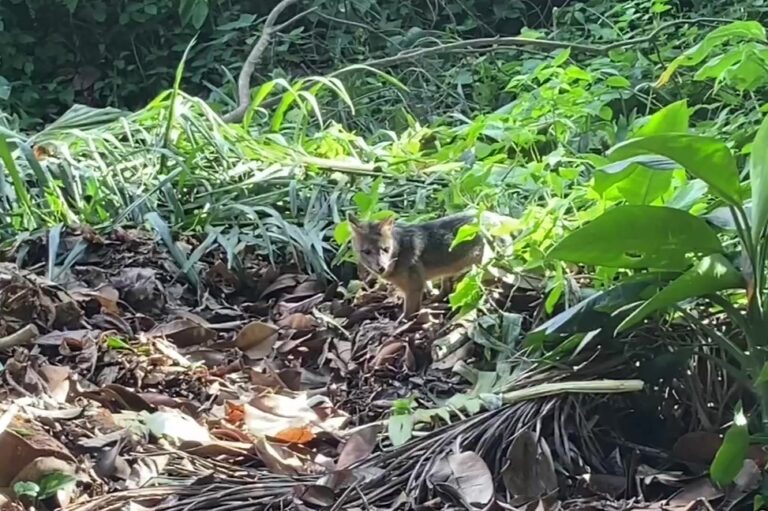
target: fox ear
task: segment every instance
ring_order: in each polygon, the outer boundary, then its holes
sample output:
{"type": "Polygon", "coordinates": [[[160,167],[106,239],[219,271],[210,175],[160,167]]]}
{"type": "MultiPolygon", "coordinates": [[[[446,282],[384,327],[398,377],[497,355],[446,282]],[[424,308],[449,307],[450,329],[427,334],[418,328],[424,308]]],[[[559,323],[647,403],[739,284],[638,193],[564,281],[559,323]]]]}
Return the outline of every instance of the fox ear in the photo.
{"type": "Polygon", "coordinates": [[[387,235],[391,234],[395,221],[394,217],[390,217],[386,219],[381,221],[379,225],[382,233],[387,235]]]}

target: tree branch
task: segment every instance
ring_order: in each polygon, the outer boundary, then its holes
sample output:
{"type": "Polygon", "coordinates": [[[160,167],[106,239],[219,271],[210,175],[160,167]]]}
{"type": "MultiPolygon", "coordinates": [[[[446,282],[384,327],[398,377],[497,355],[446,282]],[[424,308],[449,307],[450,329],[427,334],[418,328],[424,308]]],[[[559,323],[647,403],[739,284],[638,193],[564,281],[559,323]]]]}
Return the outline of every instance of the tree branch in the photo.
{"type": "MultiPolygon", "coordinates": [[[[251,78],[257,64],[266,50],[274,34],[286,26],[288,22],[284,23],[280,25],[276,25],[278,18],[283,12],[286,9],[297,2],[299,0],[281,0],[272,10],[269,14],[266,19],[260,36],[252,48],[247,58],[244,63],[238,78],[237,95],[238,93],[238,107],[231,112],[223,116],[224,122],[240,122],[248,108],[250,104],[250,88],[251,78]]],[[[302,15],[292,18],[289,22],[296,21],[302,15]]],[[[310,11],[306,11],[301,15],[305,14],[310,11]]]]}
{"type": "Polygon", "coordinates": [[[546,49],[555,49],[566,48],[596,55],[602,55],[614,50],[652,42],[660,32],[674,26],[684,24],[733,22],[733,20],[718,18],[698,18],[674,20],[663,24],[644,36],[618,41],[603,45],[594,45],[518,37],[498,37],[463,40],[427,48],[404,50],[393,56],[379,59],[373,59],[362,64],[366,66],[379,68],[393,66],[403,62],[437,54],[453,52],[464,49],[471,49],[479,52],[486,51],[496,51],[504,47],[527,46],[535,46],[546,49]]]}

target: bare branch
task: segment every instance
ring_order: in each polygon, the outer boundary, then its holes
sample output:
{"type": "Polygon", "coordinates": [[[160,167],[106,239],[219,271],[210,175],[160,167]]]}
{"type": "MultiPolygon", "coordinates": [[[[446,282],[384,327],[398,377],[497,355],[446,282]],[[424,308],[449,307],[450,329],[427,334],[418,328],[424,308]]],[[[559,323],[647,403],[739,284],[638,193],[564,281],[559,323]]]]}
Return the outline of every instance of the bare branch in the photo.
{"type": "Polygon", "coordinates": [[[503,48],[510,48],[520,46],[530,46],[548,49],[566,48],[586,53],[599,55],[608,53],[609,51],[653,42],[660,32],[674,26],[684,24],[709,23],[721,23],[734,21],[720,18],[699,18],[695,19],[681,19],[662,24],[645,36],[622,40],[603,45],[594,45],[518,37],[497,37],[463,40],[426,48],[404,50],[393,56],[379,59],[375,59],[362,63],[367,66],[378,68],[394,66],[403,62],[417,59],[436,54],[451,53],[460,50],[470,49],[475,52],[488,52],[497,51],[503,48]]]}
{"type": "MultiPolygon", "coordinates": [[[[281,0],[272,10],[267,17],[263,26],[261,34],[249,53],[247,58],[244,63],[238,78],[238,107],[234,110],[222,117],[225,122],[240,122],[248,108],[250,103],[250,96],[251,78],[257,64],[266,50],[274,35],[276,33],[287,25],[287,23],[276,25],[278,18],[283,12],[286,9],[297,2],[299,0],[281,0]]],[[[289,21],[294,21],[302,16],[296,16],[289,21]]],[[[305,14],[310,11],[306,11],[301,15],[305,14]]]]}

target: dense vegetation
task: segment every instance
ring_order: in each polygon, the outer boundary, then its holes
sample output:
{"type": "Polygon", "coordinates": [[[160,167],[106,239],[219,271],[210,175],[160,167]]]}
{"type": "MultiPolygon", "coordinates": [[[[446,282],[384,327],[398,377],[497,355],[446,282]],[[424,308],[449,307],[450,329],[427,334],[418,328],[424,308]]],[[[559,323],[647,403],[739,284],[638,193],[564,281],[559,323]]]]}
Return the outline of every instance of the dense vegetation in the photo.
{"type": "MultiPolygon", "coordinates": [[[[156,231],[191,290],[204,287],[198,263],[216,250],[226,254],[229,267],[240,274],[247,254],[277,263],[294,262],[305,272],[330,280],[343,277],[349,233],[343,215],[352,209],[365,218],[399,217],[411,222],[474,206],[514,216],[515,255],[502,263],[535,280],[540,298],[531,311],[498,311],[477,270],[466,277],[451,297],[452,307],[492,330],[493,341],[474,339],[483,349],[482,369],[498,375],[451,403],[466,412],[490,405],[486,395],[510,390],[509,360],[519,357],[536,368],[589,366],[593,377],[637,378],[658,384],[627,404],[650,421],[647,429],[623,425],[625,435],[666,448],[686,432],[730,427],[710,470],[713,481],[725,488],[740,474],[750,441],[762,442],[768,433],[768,346],[763,334],[768,323],[766,269],[768,214],[768,124],[763,124],[768,80],[768,50],[762,1],[745,6],[722,2],[647,0],[540,3],[476,1],[458,2],[298,2],[280,17],[292,22],[275,34],[252,79],[251,105],[240,122],[227,123],[220,116],[237,106],[236,77],[273,2],[254,7],[247,1],[151,0],[116,2],[56,0],[53,6],[21,1],[0,5],[0,240],[21,266],[35,255],[17,249],[28,238],[47,237],[50,279],[76,264],[88,245],[59,246],[64,228],[87,225],[105,233],[129,225],[156,231]],[[194,250],[182,250],[175,240],[194,239],[194,250]]],[[[392,417],[414,414],[403,404],[392,417]]]]}

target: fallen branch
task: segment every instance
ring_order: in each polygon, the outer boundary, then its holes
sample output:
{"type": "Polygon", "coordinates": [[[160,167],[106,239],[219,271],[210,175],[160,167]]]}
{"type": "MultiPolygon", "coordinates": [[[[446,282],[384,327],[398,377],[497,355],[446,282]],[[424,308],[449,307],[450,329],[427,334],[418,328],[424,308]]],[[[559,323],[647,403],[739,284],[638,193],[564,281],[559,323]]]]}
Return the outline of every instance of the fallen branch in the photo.
{"type": "Polygon", "coordinates": [[[299,0],[281,0],[272,10],[265,21],[261,34],[249,53],[244,63],[238,78],[238,105],[236,109],[222,117],[225,122],[240,122],[243,118],[250,105],[250,98],[251,78],[257,64],[266,50],[274,35],[291,23],[302,17],[313,9],[305,11],[281,24],[276,25],[279,16],[289,7],[299,0]]]}
{"type": "Polygon", "coordinates": [[[35,340],[39,336],[39,332],[34,324],[30,324],[10,335],[0,338],[0,351],[9,349],[13,347],[27,344],[35,340]]]}

